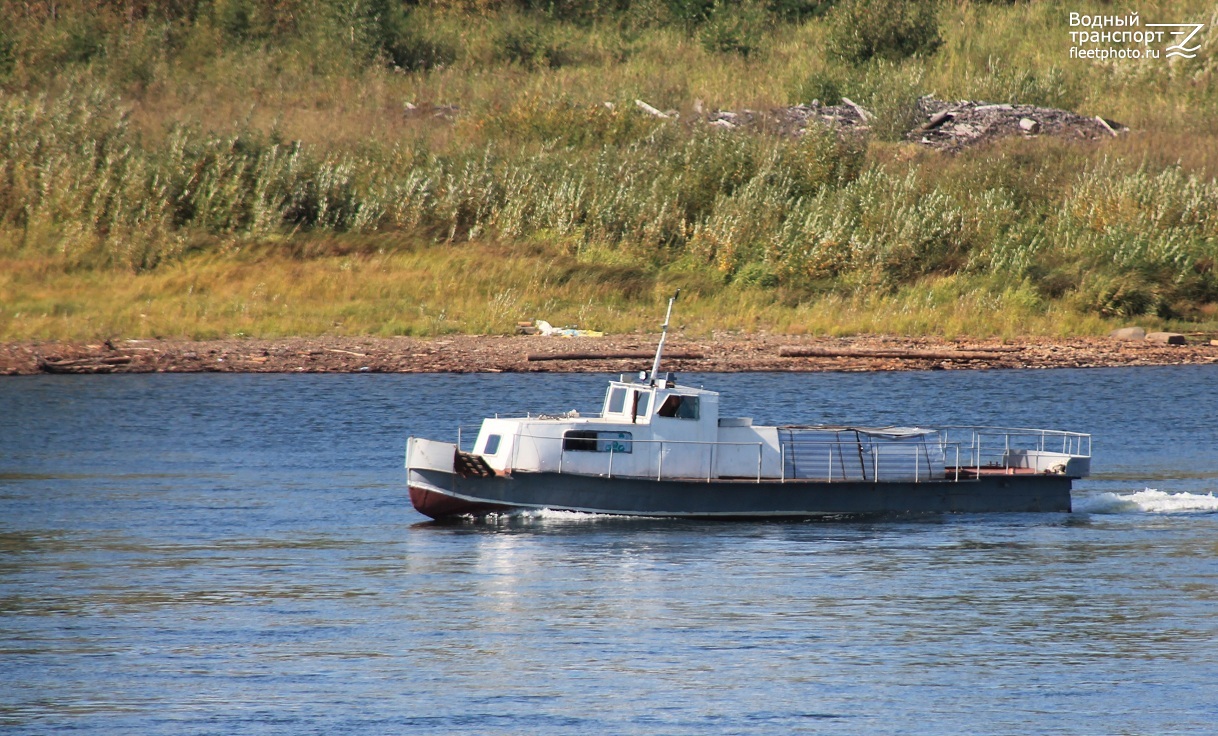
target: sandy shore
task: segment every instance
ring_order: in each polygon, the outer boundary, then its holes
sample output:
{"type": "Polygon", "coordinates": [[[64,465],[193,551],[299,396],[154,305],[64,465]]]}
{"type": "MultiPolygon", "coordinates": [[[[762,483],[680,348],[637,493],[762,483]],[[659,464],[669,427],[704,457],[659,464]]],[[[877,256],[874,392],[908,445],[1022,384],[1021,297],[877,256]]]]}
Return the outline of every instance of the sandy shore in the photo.
{"type": "MultiPolygon", "coordinates": [[[[526,336],[451,336],[433,339],[341,337],[197,341],[175,340],[118,340],[99,343],[40,342],[0,344],[0,375],[27,375],[45,373],[220,372],[626,372],[649,368],[657,335],[622,335],[597,338],[526,336]]],[[[1090,367],[1201,364],[1218,364],[1218,347],[1209,343],[1213,336],[1190,336],[1187,345],[1167,345],[1105,338],[996,340],[952,340],[874,336],[838,338],[759,334],[723,334],[704,339],[687,338],[675,333],[668,338],[664,368],[677,371],[879,371],[896,370],[1090,367]]]]}

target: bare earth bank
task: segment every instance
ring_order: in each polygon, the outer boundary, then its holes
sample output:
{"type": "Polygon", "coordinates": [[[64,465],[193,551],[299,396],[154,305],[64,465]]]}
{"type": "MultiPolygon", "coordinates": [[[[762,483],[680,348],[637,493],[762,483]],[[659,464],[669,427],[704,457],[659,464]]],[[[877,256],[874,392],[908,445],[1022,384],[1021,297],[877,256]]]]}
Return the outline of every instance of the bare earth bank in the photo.
{"type": "MultiPolygon", "coordinates": [[[[643,334],[599,337],[509,336],[450,336],[429,339],[411,338],[334,337],[197,341],[179,340],[117,340],[101,343],[32,342],[0,344],[0,375],[27,375],[41,373],[246,372],[628,372],[649,368],[657,337],[643,334]]],[[[1191,336],[1185,346],[1103,338],[983,340],[865,336],[839,338],[760,334],[717,334],[704,340],[673,334],[666,345],[664,369],[684,372],[799,371],[846,371],[1088,367],[1198,364],[1218,364],[1218,346],[1210,344],[1210,336],[1191,336]]]]}

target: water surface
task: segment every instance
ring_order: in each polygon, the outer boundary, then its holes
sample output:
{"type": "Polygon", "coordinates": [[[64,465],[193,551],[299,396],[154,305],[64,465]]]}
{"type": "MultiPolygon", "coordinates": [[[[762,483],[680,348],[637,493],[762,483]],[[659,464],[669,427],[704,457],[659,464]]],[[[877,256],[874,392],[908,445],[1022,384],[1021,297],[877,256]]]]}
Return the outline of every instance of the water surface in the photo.
{"type": "Polygon", "coordinates": [[[0,380],[0,727],[7,733],[259,734],[422,733],[1209,734],[1215,726],[1218,622],[1218,369],[1212,367],[868,374],[751,374],[691,376],[689,382],[724,391],[724,411],[770,422],[1005,424],[1092,432],[1096,476],[1077,485],[1073,514],[941,515],[825,523],[712,523],[623,519],[545,512],[447,526],[428,522],[409,507],[400,464],[407,434],[455,440],[457,426],[497,412],[597,410],[605,375],[51,376],[0,380]]]}

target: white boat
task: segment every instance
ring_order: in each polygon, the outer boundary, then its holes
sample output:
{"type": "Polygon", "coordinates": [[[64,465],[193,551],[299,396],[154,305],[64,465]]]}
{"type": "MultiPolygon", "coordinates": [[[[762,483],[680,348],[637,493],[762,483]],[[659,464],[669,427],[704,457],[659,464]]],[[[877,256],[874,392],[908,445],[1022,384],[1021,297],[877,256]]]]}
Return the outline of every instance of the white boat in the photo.
{"type": "Polygon", "coordinates": [[[470,452],[456,443],[409,437],[405,462],[411,502],[418,511],[433,518],[545,509],[634,516],[706,518],[799,518],[887,513],[1071,511],[1071,482],[1090,473],[1091,435],[1057,430],[987,427],[873,427],[816,425],[756,426],[750,418],[721,416],[718,392],[679,384],[673,374],[658,371],[675,295],[671,301],[651,371],[610,380],[599,415],[545,414],[484,419],[470,452]]]}

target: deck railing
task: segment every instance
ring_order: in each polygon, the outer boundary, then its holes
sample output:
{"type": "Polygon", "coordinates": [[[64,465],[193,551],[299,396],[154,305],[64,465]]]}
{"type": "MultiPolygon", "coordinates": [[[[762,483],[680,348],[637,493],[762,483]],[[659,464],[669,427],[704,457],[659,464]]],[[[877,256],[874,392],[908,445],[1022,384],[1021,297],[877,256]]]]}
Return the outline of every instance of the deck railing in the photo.
{"type": "MultiPolygon", "coordinates": [[[[757,448],[757,463],[755,469],[755,476],[758,483],[763,479],[764,452],[768,445],[764,442],[715,442],[668,440],[622,439],[609,442],[609,450],[596,452],[568,450],[561,446],[565,438],[533,435],[518,435],[516,437],[560,443],[557,473],[563,473],[566,459],[572,452],[581,458],[603,455],[607,455],[607,477],[614,477],[614,456],[628,454],[635,457],[634,446],[639,445],[656,448],[657,467],[656,480],[664,479],[663,465],[665,448],[682,447],[704,447],[709,449],[710,456],[706,464],[706,481],[717,479],[715,472],[716,450],[721,447],[757,448]],[[619,445],[630,446],[629,450],[617,451],[619,445]]],[[[513,465],[516,464],[520,443],[516,441],[513,465]]],[[[689,479],[688,475],[672,475],[669,479],[680,478],[689,479]]],[[[645,475],[634,473],[630,477],[652,477],[650,473],[645,475]]]]}
{"type": "Polygon", "coordinates": [[[1013,451],[1053,452],[1083,458],[1091,458],[1091,435],[1077,432],[1024,428],[951,426],[937,428],[942,444],[969,448],[964,463],[966,467],[1007,468],[1013,451]]]}
{"type": "MultiPolygon", "coordinates": [[[[636,477],[663,480],[701,478],[707,481],[722,479],[780,482],[822,480],[827,482],[851,480],[866,482],[901,480],[915,482],[938,481],[969,482],[991,472],[1028,472],[1028,452],[1057,453],[1073,458],[1091,458],[1091,435],[1080,432],[1021,428],[951,426],[937,428],[922,441],[896,442],[846,440],[828,441],[782,441],[714,442],[690,440],[622,439],[609,443],[607,451],[566,450],[563,437],[517,433],[513,439],[508,471],[520,470],[519,460],[523,445],[538,461],[537,470],[562,473],[595,474],[611,477],[636,477]],[[788,453],[812,446],[826,450],[827,465],[819,475],[794,471],[788,453]],[[757,448],[748,474],[717,467],[721,453],[731,448],[741,460],[740,449],[757,448]],[[690,450],[695,454],[700,447],[706,451],[700,459],[687,456],[677,469],[665,468],[666,450],[690,450]],[[846,470],[833,458],[862,457],[862,463],[846,470]],[[628,453],[637,461],[623,470],[621,456],[628,453]],[[588,462],[597,455],[605,456],[602,464],[588,462]],[[630,450],[618,451],[618,445],[628,445],[630,450]],[[688,472],[691,465],[699,467],[696,473],[688,472]],[[578,463],[569,459],[578,456],[578,463]]],[[[474,434],[459,426],[457,447],[465,452],[464,440],[474,434]]]]}
{"type": "Polygon", "coordinates": [[[1091,435],[1053,430],[988,427],[944,427],[920,441],[896,442],[847,440],[822,440],[722,442],[646,439],[617,439],[607,443],[607,449],[598,451],[566,449],[563,437],[517,434],[514,438],[509,469],[518,469],[522,446],[531,445],[525,452],[538,458],[538,469],[561,473],[596,474],[612,477],[634,477],[664,480],[699,478],[709,481],[724,479],[763,481],[856,481],[869,482],[903,480],[917,483],[931,481],[969,482],[978,480],[984,472],[1027,471],[1027,452],[1048,452],[1083,458],[1091,457],[1091,435]],[[795,467],[794,452],[811,448],[827,459],[823,471],[818,463],[815,470],[795,467]],[[750,462],[748,474],[717,467],[723,452],[733,451],[738,462],[750,462]],[[669,460],[670,468],[665,468],[666,451],[689,450],[681,461],[669,460]],[[756,448],[755,462],[744,461],[740,451],[756,448]],[[627,453],[634,462],[624,468],[627,453]],[[591,460],[603,455],[601,463],[591,460]],[[849,457],[850,467],[842,465],[849,457]],[[698,472],[689,472],[696,465],[698,472]]]}

